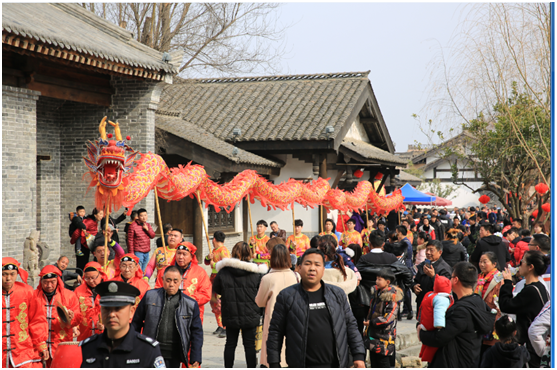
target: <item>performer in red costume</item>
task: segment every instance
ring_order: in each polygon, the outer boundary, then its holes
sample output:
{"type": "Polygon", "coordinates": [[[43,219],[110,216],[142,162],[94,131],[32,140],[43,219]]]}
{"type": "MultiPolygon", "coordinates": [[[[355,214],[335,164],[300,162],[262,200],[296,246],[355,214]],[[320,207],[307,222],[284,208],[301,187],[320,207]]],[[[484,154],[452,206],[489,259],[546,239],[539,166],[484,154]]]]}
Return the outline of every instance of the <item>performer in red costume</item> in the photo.
{"type": "MultiPolygon", "coordinates": [[[[212,286],[208,275],[202,267],[198,265],[198,261],[195,254],[197,248],[191,243],[187,242],[183,242],[178,245],[175,256],[170,265],[176,265],[181,271],[183,279],[180,288],[186,295],[196,300],[200,309],[201,320],[203,323],[204,305],[211,300],[212,286]]],[[[163,273],[157,276],[156,288],[162,287],[162,279],[163,273]]]]}
{"type": "Polygon", "coordinates": [[[79,308],[82,315],[82,319],[79,323],[79,332],[78,341],[83,340],[95,334],[103,333],[104,327],[100,322],[100,297],[94,290],[95,287],[102,282],[109,280],[102,270],[102,266],[97,262],[89,262],[85,266],[83,279],[84,283],[77,287],[74,292],[79,303],[79,308]]]}
{"type": "Polygon", "coordinates": [[[140,292],[140,296],[136,297],[135,308],[145,294],[150,288],[149,284],[143,279],[143,274],[139,264],[139,258],[132,253],[127,253],[121,257],[119,265],[117,266],[115,278],[111,280],[125,282],[136,287],[140,292]]]}
{"type": "Polygon", "coordinates": [[[34,298],[35,302],[38,306],[38,314],[46,318],[48,330],[47,344],[49,355],[49,359],[46,363],[49,368],[60,342],[73,341],[73,333],[72,328],[78,325],[81,320],[81,315],[77,298],[73,292],[64,288],[60,270],[55,265],[46,265],[40,272],[39,276],[41,280],[34,293],[34,298]],[[66,325],[60,318],[56,308],[58,302],[67,309],[70,323],[66,325]]]}
{"type": "Polygon", "coordinates": [[[2,314],[3,318],[2,327],[2,366],[7,368],[12,367],[30,368],[34,367],[41,368],[41,355],[46,361],[49,357],[46,344],[47,334],[47,323],[45,315],[38,314],[38,307],[33,297],[33,289],[27,283],[28,273],[20,267],[19,261],[9,257],[2,258],[2,314]],[[14,281],[19,275],[24,283],[14,281]]]}

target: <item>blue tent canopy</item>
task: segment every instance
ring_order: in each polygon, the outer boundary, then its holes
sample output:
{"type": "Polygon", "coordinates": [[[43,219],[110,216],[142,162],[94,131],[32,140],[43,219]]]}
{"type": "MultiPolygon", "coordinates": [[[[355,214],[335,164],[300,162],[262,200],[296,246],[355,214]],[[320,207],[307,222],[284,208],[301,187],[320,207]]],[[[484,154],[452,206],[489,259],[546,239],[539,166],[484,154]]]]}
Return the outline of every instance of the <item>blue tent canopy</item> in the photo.
{"type": "Polygon", "coordinates": [[[401,188],[402,194],[404,197],[404,202],[419,202],[428,203],[436,201],[436,197],[425,194],[417,190],[408,183],[407,183],[401,188]]]}

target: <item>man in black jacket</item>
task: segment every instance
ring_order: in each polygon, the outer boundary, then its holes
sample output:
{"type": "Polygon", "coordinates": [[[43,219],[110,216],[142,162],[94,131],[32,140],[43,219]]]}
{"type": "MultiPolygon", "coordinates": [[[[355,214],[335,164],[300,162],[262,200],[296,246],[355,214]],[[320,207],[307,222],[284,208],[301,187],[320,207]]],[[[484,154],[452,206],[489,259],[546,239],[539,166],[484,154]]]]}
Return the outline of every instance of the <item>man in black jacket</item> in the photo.
{"type": "Polygon", "coordinates": [[[426,293],[433,291],[434,283],[436,275],[444,276],[450,279],[452,270],[450,266],[443,260],[441,256],[443,252],[443,246],[441,242],[437,240],[429,241],[426,247],[426,260],[417,266],[417,273],[412,284],[412,289],[417,296],[416,300],[417,304],[417,309],[419,310],[422,301],[426,293]]]}
{"type": "Polygon", "coordinates": [[[143,334],[158,341],[163,358],[167,367],[180,367],[180,363],[188,363],[194,367],[199,367],[202,361],[203,331],[200,315],[199,307],[196,301],[183,293],[179,288],[182,280],[182,276],[178,267],[170,266],[164,271],[163,288],[148,291],[140,302],[134,315],[132,324],[138,333],[143,329],[143,334]],[[188,359],[190,348],[191,352],[188,359]]]}
{"type": "Polygon", "coordinates": [[[443,241],[445,238],[445,228],[439,219],[438,216],[437,210],[435,210],[431,217],[430,223],[433,228],[434,228],[435,232],[435,236],[436,240],[443,241]]]}
{"type": "Polygon", "coordinates": [[[359,333],[363,333],[363,322],[369,310],[369,303],[371,299],[371,289],[375,284],[377,274],[384,268],[388,268],[395,276],[395,280],[391,283],[398,286],[405,292],[409,290],[412,283],[412,274],[405,264],[399,261],[395,255],[384,251],[383,248],[385,244],[382,234],[377,229],[370,234],[369,239],[371,248],[370,252],[362,256],[359,260],[356,266],[362,278],[359,285],[354,292],[349,295],[351,306],[358,324],[359,333]]]}
{"type": "Polygon", "coordinates": [[[476,284],[478,274],[476,268],[468,262],[461,262],[455,265],[451,278],[452,291],[458,298],[452,306],[447,310],[445,328],[439,330],[425,331],[418,329],[418,336],[422,343],[429,346],[439,347],[428,368],[475,368],[480,366],[480,353],[483,336],[492,331],[496,316],[478,294],[474,294],[474,288],[476,284]]]}
{"type": "Polygon", "coordinates": [[[476,244],[476,248],[468,260],[478,268],[479,268],[479,261],[482,254],[488,251],[491,251],[495,253],[497,257],[499,266],[498,268],[502,271],[511,259],[511,257],[506,246],[501,237],[494,235],[493,236],[494,226],[488,223],[485,223],[480,226],[480,238],[476,244]]]}
{"type": "Polygon", "coordinates": [[[300,268],[301,282],[283,290],[278,294],[270,325],[267,342],[267,360],[270,366],[278,369],[280,362],[280,356],[284,337],[286,337],[286,361],[289,367],[301,368],[306,367],[324,368],[339,367],[350,367],[349,358],[349,349],[352,355],[354,367],[365,368],[364,360],[365,352],[362,337],[358,331],[356,321],[351,311],[344,292],[339,288],[325,283],[321,280],[324,273],[325,257],[323,253],[317,249],[311,247],[303,254],[300,268]]]}

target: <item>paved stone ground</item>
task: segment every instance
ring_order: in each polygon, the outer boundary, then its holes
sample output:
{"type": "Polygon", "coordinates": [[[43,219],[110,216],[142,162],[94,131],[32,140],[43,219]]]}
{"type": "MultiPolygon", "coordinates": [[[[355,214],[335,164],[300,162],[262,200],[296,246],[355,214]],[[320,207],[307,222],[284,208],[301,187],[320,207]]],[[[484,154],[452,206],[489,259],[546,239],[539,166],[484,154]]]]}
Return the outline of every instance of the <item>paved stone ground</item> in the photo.
{"type": "MultiPolygon", "coordinates": [[[[219,338],[211,333],[217,329],[216,319],[214,315],[211,311],[210,303],[205,305],[204,322],[203,326],[204,330],[203,361],[201,368],[224,368],[224,347],[226,338],[219,338]]],[[[400,347],[413,349],[416,345],[417,341],[416,334],[416,320],[415,295],[413,295],[414,318],[410,321],[405,318],[398,322],[397,328],[397,335],[400,339],[397,342],[397,347],[400,347]]],[[[236,351],[234,367],[239,368],[246,368],[246,363],[242,341],[239,337],[237,350],[236,351]]],[[[210,269],[203,264],[203,268],[210,274],[210,269]]],[[[150,279],[153,286],[154,284],[154,279],[150,279]]]]}

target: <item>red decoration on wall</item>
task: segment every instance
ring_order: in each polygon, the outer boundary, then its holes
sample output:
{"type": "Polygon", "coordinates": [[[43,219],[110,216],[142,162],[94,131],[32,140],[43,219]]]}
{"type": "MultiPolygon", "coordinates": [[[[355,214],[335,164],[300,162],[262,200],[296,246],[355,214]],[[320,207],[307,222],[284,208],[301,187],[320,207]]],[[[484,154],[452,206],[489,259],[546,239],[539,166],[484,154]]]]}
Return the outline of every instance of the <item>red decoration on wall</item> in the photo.
{"type": "Polygon", "coordinates": [[[535,186],[535,188],[536,192],[541,195],[544,195],[549,189],[549,187],[544,183],[540,183],[535,186]]]}
{"type": "Polygon", "coordinates": [[[541,206],[541,207],[544,212],[549,213],[551,211],[551,207],[550,203],[546,203],[541,206]]]}
{"type": "Polygon", "coordinates": [[[379,174],[378,172],[375,176],[375,180],[381,180],[383,178],[383,174],[379,172],[379,174]]]}
{"type": "Polygon", "coordinates": [[[130,136],[126,136],[126,140],[131,140],[131,137],[130,136]]]}
{"type": "Polygon", "coordinates": [[[355,171],[354,171],[353,175],[355,176],[353,177],[360,178],[363,176],[363,171],[359,169],[355,171]]]}
{"type": "Polygon", "coordinates": [[[537,208],[536,211],[535,209],[532,213],[532,216],[535,218],[537,218],[539,213],[537,208]]]}
{"type": "Polygon", "coordinates": [[[487,204],[490,200],[490,197],[486,195],[483,195],[479,197],[479,202],[483,204],[487,204]]]}

